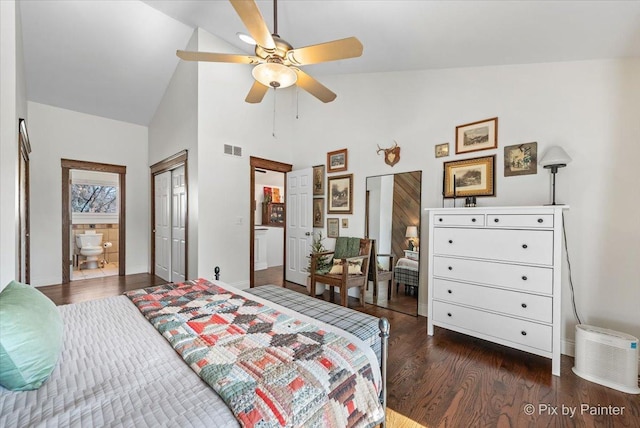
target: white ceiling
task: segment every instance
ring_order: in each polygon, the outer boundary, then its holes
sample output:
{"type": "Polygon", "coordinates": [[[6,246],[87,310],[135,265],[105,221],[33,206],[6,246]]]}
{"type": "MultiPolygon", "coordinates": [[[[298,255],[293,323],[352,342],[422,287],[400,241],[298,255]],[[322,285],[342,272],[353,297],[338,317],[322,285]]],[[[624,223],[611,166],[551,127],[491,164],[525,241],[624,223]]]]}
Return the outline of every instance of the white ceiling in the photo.
{"type": "MultiPolygon", "coordinates": [[[[351,36],[359,37],[364,46],[363,57],[305,67],[305,71],[313,75],[391,71],[631,57],[640,57],[640,1],[525,1],[279,0],[278,5],[278,29],[280,35],[296,48],[351,36]]],[[[252,47],[239,41],[235,34],[246,29],[227,1],[116,0],[98,1],[20,0],[28,100],[143,125],[149,124],[177,64],[176,49],[184,49],[194,29],[199,26],[249,54],[252,47]]],[[[273,2],[257,1],[269,28],[273,30],[273,2]]]]}

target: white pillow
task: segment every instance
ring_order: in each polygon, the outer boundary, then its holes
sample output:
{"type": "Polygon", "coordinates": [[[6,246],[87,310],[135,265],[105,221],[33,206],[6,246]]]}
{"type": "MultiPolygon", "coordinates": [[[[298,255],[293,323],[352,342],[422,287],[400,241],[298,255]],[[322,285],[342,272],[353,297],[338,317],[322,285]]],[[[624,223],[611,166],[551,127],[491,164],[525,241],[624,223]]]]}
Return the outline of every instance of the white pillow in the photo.
{"type": "MultiPolygon", "coordinates": [[[[362,270],[363,258],[356,258],[358,259],[348,260],[348,275],[362,275],[362,270]]],[[[329,273],[332,274],[341,274],[343,270],[342,259],[333,259],[333,266],[329,273]]]]}

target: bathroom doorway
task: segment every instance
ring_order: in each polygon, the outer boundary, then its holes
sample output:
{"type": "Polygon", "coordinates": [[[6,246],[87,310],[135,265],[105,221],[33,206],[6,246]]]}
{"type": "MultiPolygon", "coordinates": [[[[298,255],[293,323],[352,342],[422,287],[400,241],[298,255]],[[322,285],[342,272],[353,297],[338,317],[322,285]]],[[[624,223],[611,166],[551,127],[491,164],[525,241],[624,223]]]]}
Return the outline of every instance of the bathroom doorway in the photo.
{"type": "Polygon", "coordinates": [[[250,222],[250,287],[268,284],[284,285],[284,265],[286,242],[286,212],[285,208],[286,188],[286,173],[292,170],[291,165],[250,156],[250,195],[251,199],[250,222]]]}
{"type": "Polygon", "coordinates": [[[74,279],[86,279],[107,274],[124,276],[126,269],[125,265],[126,245],[125,214],[126,206],[126,167],[122,166],[74,160],[61,159],[62,173],[62,283],[67,283],[74,279]],[[86,242],[84,252],[80,247],[80,242],[86,242]],[[110,212],[99,212],[105,210],[110,212]]]}
{"type": "Polygon", "coordinates": [[[118,174],[98,171],[76,170],[70,170],[70,183],[71,222],[70,250],[73,262],[70,274],[70,281],[105,277],[117,275],[118,271],[119,232],[118,221],[119,216],[118,211],[119,197],[118,184],[119,178],[118,174]]]}

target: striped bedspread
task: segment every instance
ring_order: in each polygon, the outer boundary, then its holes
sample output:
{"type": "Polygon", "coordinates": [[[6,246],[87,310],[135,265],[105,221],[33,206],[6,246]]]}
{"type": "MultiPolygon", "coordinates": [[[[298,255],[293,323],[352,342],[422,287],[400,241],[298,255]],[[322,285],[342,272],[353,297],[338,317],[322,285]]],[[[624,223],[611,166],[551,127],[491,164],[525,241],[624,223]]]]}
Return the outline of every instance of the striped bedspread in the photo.
{"type": "Polygon", "coordinates": [[[320,328],[204,280],[200,279],[179,284],[169,284],[125,293],[150,322],[171,344],[193,370],[219,394],[235,415],[243,427],[371,427],[381,422],[384,416],[369,361],[358,347],[340,335],[320,328]]]}

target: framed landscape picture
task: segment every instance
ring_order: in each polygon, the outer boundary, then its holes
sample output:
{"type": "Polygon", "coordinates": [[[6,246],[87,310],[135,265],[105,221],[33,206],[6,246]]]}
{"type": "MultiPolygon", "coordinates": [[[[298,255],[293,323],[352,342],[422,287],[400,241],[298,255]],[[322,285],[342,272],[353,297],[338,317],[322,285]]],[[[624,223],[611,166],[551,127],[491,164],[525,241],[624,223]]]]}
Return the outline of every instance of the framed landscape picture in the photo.
{"type": "Polygon", "coordinates": [[[456,154],[465,153],[482,150],[493,149],[497,148],[497,137],[498,117],[462,125],[456,127],[456,154]]]}
{"type": "Polygon", "coordinates": [[[325,171],[325,166],[323,165],[313,166],[313,196],[321,195],[320,196],[324,195],[325,191],[324,183],[325,171]]]}
{"type": "Polygon", "coordinates": [[[320,228],[324,226],[324,198],[313,198],[313,227],[320,227],[320,228]]]}
{"type": "Polygon", "coordinates": [[[494,166],[495,156],[490,156],[457,161],[444,162],[444,198],[475,196],[495,196],[494,180],[495,172],[494,166]]]}
{"type": "Polygon", "coordinates": [[[436,158],[449,156],[449,143],[444,143],[436,145],[435,146],[435,156],[436,158]]]}
{"type": "Polygon", "coordinates": [[[327,153],[327,172],[330,173],[343,171],[347,170],[347,148],[327,153]]]}
{"type": "Polygon", "coordinates": [[[524,175],[537,174],[537,142],[531,142],[518,145],[506,146],[504,149],[504,176],[507,177],[524,175]]]}
{"type": "Polygon", "coordinates": [[[347,175],[328,177],[328,208],[327,212],[330,214],[352,214],[353,208],[353,177],[352,173],[347,175]]]}

